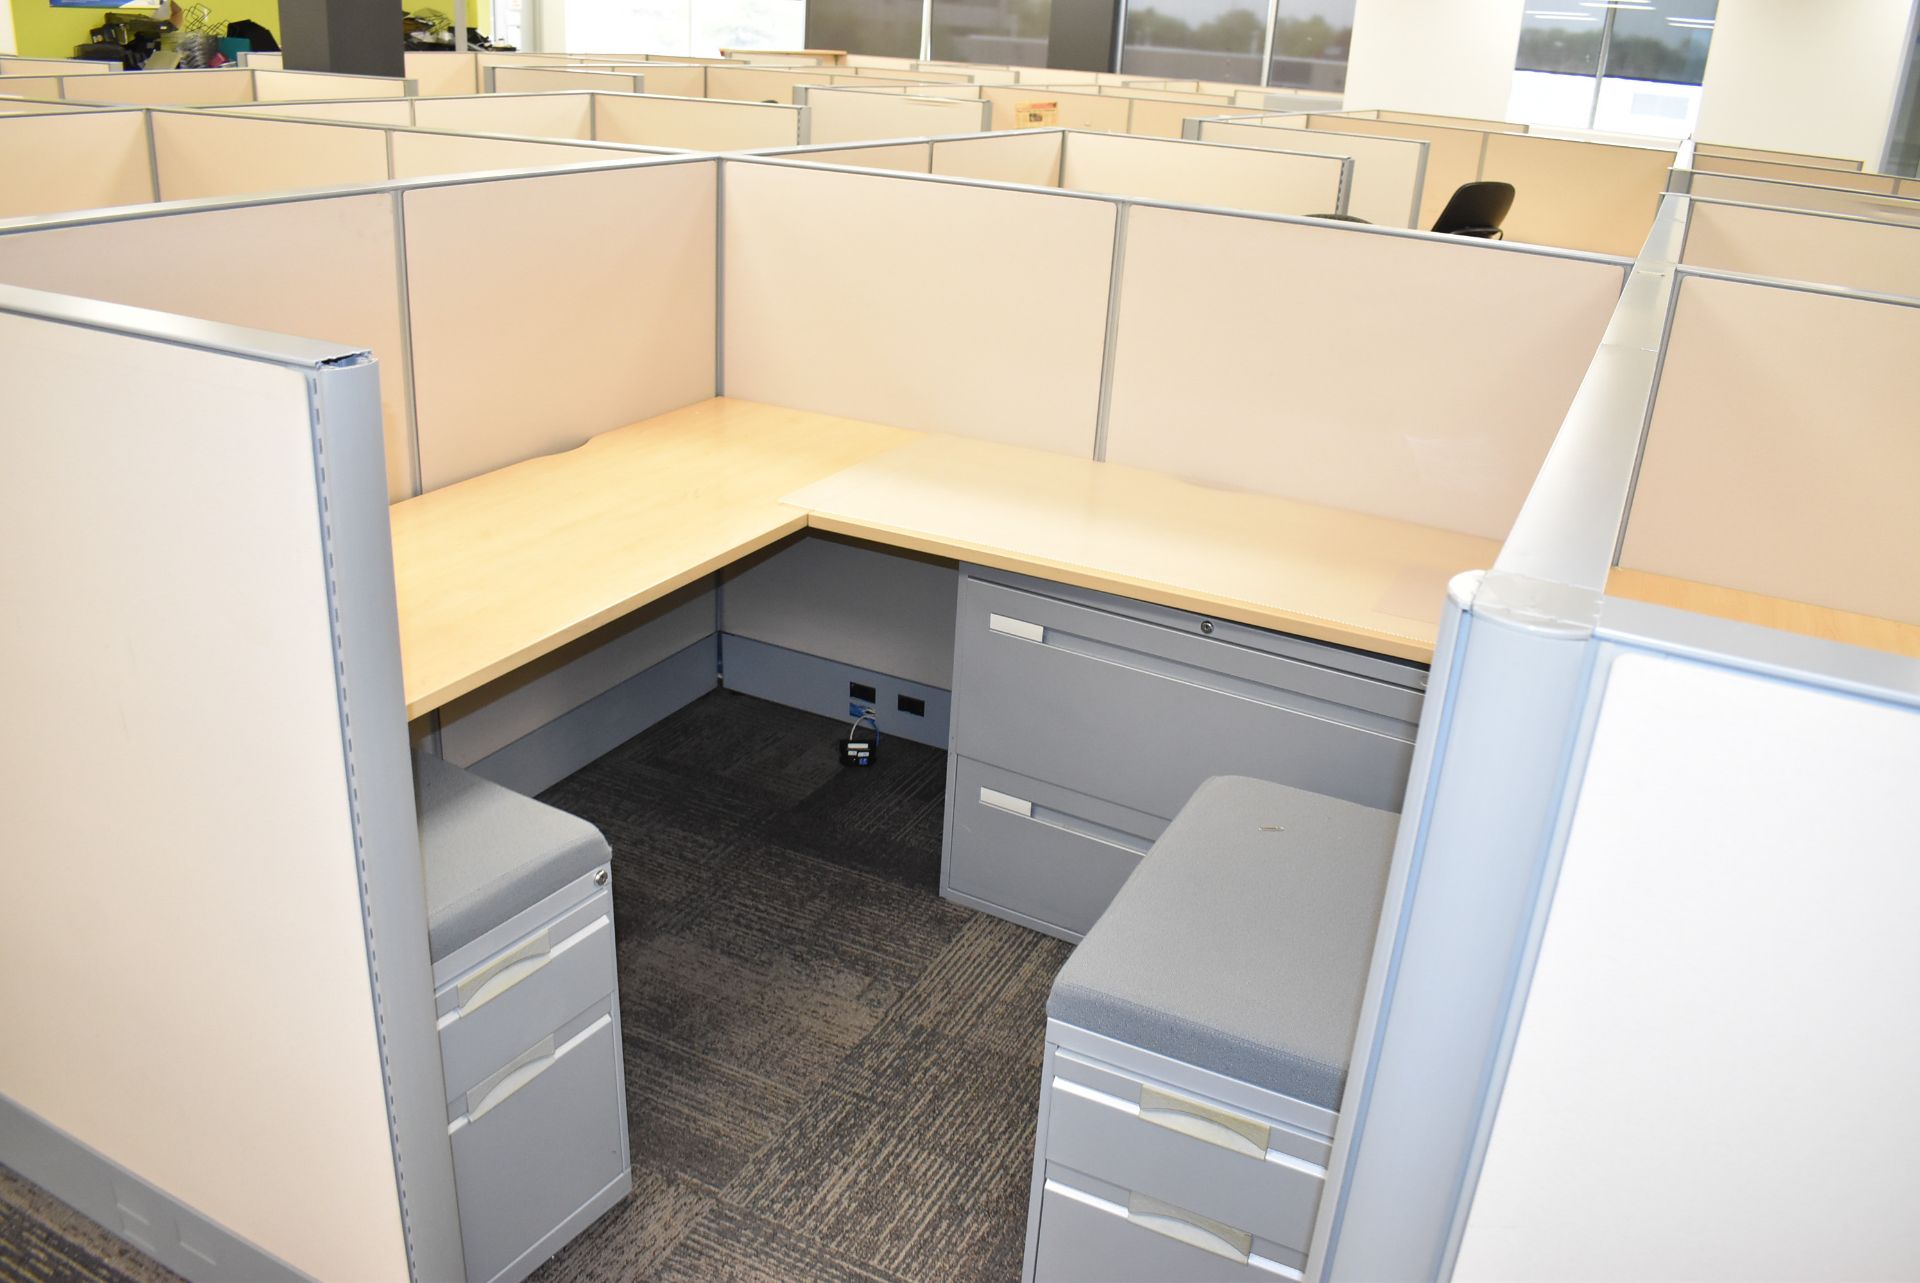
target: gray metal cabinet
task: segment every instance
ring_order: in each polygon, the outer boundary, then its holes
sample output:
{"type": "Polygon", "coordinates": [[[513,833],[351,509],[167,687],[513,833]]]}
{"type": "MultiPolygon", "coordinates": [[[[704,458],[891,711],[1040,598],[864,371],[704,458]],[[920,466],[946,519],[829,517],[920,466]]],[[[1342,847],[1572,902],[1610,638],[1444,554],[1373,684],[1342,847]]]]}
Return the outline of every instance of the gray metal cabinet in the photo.
{"type": "Polygon", "coordinates": [[[1427,676],[1425,667],[1185,612],[967,565],[960,576],[943,894],[1069,939],[1081,937],[1153,839],[1205,778],[1226,773],[1267,779],[1373,807],[1399,809],[1427,676]]]}

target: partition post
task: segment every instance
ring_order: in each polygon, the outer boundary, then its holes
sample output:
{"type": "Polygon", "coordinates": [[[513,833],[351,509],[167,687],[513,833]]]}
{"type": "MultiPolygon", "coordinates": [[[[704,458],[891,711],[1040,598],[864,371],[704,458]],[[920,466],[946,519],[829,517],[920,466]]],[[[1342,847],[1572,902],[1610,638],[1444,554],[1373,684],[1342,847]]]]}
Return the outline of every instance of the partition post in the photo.
{"type": "Polygon", "coordinates": [[[282,37],[285,50],[283,64],[286,69],[400,77],[404,74],[404,48],[401,34],[404,11],[399,0],[286,0],[281,9],[282,37]]]}

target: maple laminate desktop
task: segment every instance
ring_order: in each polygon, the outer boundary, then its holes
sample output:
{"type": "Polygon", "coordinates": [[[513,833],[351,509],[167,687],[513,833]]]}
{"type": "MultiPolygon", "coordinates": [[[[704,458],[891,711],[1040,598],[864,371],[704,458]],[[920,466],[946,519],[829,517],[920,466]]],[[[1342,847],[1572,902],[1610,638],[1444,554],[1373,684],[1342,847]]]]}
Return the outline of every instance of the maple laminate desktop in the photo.
{"type": "Polygon", "coordinates": [[[769,544],[808,527],[1008,570],[1424,663],[1430,659],[1446,579],[1461,570],[1491,564],[1498,545],[1492,541],[1274,497],[1219,490],[1144,470],[1017,447],[912,431],[718,397],[598,436],[578,449],[521,463],[398,503],[391,511],[408,715],[414,718],[769,544]]]}
{"type": "Polygon", "coordinates": [[[1609,595],[1891,653],[1920,659],[1920,626],[1897,621],[1648,572],[1615,567],[1608,578],[1607,591],[1609,595]]]}

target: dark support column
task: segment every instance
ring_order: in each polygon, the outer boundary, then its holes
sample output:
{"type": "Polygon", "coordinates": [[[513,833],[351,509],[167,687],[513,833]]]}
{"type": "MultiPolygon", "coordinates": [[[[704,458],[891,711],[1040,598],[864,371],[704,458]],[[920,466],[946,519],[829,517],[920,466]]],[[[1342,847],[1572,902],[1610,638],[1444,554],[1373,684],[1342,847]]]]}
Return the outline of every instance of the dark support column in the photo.
{"type": "Polygon", "coordinates": [[[286,69],[375,75],[402,76],[404,65],[403,6],[400,0],[282,0],[280,11],[281,30],[279,34],[286,69]]]}
{"type": "Polygon", "coordinates": [[[1047,65],[1052,68],[1092,71],[1114,71],[1122,0],[1052,0],[1047,65]]]}

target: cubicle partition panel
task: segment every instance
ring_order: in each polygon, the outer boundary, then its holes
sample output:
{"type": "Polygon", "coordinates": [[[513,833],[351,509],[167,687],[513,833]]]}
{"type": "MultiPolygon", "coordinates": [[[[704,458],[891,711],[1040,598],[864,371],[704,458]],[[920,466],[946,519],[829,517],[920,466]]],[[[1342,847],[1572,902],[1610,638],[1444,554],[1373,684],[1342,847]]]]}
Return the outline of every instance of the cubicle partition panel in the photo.
{"type": "Polygon", "coordinates": [[[1262,108],[1236,107],[1222,100],[1184,101],[1133,97],[1129,100],[1128,133],[1143,136],[1179,139],[1188,136],[1188,122],[1198,118],[1218,116],[1250,116],[1260,114],[1262,108]]]}
{"type": "Polygon", "coordinates": [[[0,56],[0,78],[19,76],[40,77],[116,73],[122,69],[118,63],[90,59],[30,57],[6,54],[0,56]]]}
{"type": "MultiPolygon", "coordinates": [[[[991,129],[998,130],[1038,127],[1059,127],[1121,133],[1128,132],[1131,100],[1101,95],[1090,84],[1086,92],[1062,91],[1023,84],[1014,87],[982,86],[980,92],[992,106],[991,129]]],[[[1198,114],[1218,114],[1209,109],[1198,114]]]]}
{"type": "Polygon", "coordinates": [[[153,201],[158,195],[150,150],[148,114],[139,110],[69,112],[0,116],[0,170],[11,177],[0,185],[0,220],[63,212],[71,209],[113,207],[153,201]]]}
{"type": "Polygon", "coordinates": [[[582,142],[473,135],[421,130],[392,130],[386,136],[393,179],[408,180],[447,175],[550,168],[649,155],[674,154],[668,149],[582,142]]]}
{"type": "Polygon", "coordinates": [[[105,110],[80,103],[70,103],[59,100],[41,100],[9,97],[0,93],[0,116],[53,114],[105,110]]]}
{"type": "Polygon", "coordinates": [[[149,111],[159,199],[169,201],[229,197],[327,187],[375,184],[389,179],[388,131],[381,127],[260,118],[233,114],[180,111],[149,111]]]}
{"type": "Polygon", "coordinates": [[[30,970],[0,990],[0,1160],[179,1272],[197,1278],[461,1278],[463,1272],[434,1015],[404,718],[373,362],[356,346],[306,342],[95,302],[0,288],[0,369],[9,410],[0,477],[0,536],[17,551],[2,573],[10,619],[0,643],[8,721],[7,889],[0,912],[9,954],[30,970]],[[153,395],[86,395],[103,374],[153,395]]]}
{"type": "MultiPolygon", "coordinates": [[[[14,75],[0,78],[0,91],[12,97],[26,100],[54,102],[66,98],[65,88],[69,78],[49,76],[14,75]]],[[[96,101],[77,91],[73,98],[85,102],[96,101]]]]}
{"type": "Polygon", "coordinates": [[[1280,214],[1345,214],[1352,161],[1342,156],[1277,151],[1194,141],[1067,131],[1060,184],[1063,189],[1280,214]]]}
{"type": "Polygon", "coordinates": [[[318,100],[309,102],[290,102],[256,103],[195,109],[211,115],[231,114],[344,123],[370,124],[404,128],[414,126],[414,98],[378,98],[373,99],[318,100]]]}
{"type": "Polygon", "coordinates": [[[802,143],[806,115],[802,108],[786,105],[644,95],[600,95],[593,95],[595,138],[604,142],[728,152],[802,143]]]}
{"type": "Polygon", "coordinates": [[[640,93],[647,90],[646,77],[640,74],[568,67],[490,67],[485,70],[486,92],[521,93],[573,90],[607,92],[640,93]]]}
{"type": "MultiPolygon", "coordinates": [[[[1884,456],[1893,350],[1912,343],[1911,306],[1856,295],[1675,273],[1688,209],[1670,197],[1512,534],[1491,571],[1456,579],[1445,615],[1309,1275],[1339,1282],[1387,1277],[1619,1277],[1654,1258],[1714,1277],[1884,1278],[1912,1259],[1905,1221],[1878,1212],[1920,1195],[1906,1152],[1920,1125],[1907,1085],[1917,1070],[1909,934],[1893,908],[1912,869],[1912,773],[1920,767],[1920,661],[1874,651],[1857,618],[1725,587],[1726,544],[1712,527],[1729,516],[1764,541],[1766,516],[1842,516],[1839,530],[1796,529],[1859,605],[1912,603],[1912,563],[1886,554],[1902,529],[1844,522],[1851,504],[1885,513],[1886,483],[1860,474],[1868,458],[1914,477],[1910,449],[1884,456]],[[1616,586],[1647,577],[1612,568],[1623,526],[1640,549],[1652,519],[1675,569],[1683,557],[1704,582],[1676,581],[1678,610],[1630,601],[1616,586]],[[1817,1097],[1830,1127],[1755,1130],[1752,1120],[1837,1067],[1845,1080],[1817,1097]],[[1764,1228],[1799,1219],[1850,1228],[1840,1236],[1785,1241],[1764,1228]],[[1788,1046],[1778,1038],[1781,995],[1812,986],[1788,1046]],[[1867,389],[1834,402],[1836,369],[1859,370],[1867,389]],[[1817,1190],[1776,1180],[1779,1170],[1822,1170],[1817,1190]],[[1857,411],[1866,422],[1831,439],[1831,425],[1857,411]]],[[[1874,620],[1905,637],[1904,654],[1918,653],[1915,628],[1874,620]]]]}
{"type": "Polygon", "coordinates": [[[590,140],[594,138],[594,94],[575,91],[556,93],[483,95],[412,101],[413,123],[422,128],[558,139],[590,140]]]}
{"type": "Polygon", "coordinates": [[[1695,199],[1691,201],[1687,235],[1681,262],[1700,269],[1798,281],[1911,297],[1920,296],[1920,225],[1884,222],[1868,218],[1695,199]]]}
{"type": "Polygon", "coordinates": [[[1099,407],[1118,206],[1108,199],[983,186],[938,178],[839,170],[784,162],[736,159],[725,162],[722,386],[725,394],[850,417],[1092,457],[1099,407]],[[905,310],[870,306],[905,281],[913,282],[914,306],[905,310]],[[794,300],[805,300],[805,324],[793,324],[794,300]]]}
{"type": "Polygon", "coordinates": [[[1428,143],[1426,168],[1417,226],[1431,227],[1457,188],[1480,177],[1480,163],[1487,134],[1457,127],[1379,121],[1348,115],[1313,115],[1297,118],[1307,128],[1349,134],[1412,139],[1428,143]]]}
{"type": "Polygon", "coordinates": [[[1503,225],[1507,239],[1630,257],[1637,256],[1651,227],[1674,159],[1672,151],[1558,139],[1520,134],[1492,132],[1485,134],[1478,178],[1510,182],[1516,189],[1514,204],[1503,225]]]}
{"type": "Polygon", "coordinates": [[[1700,198],[1842,214],[1891,222],[1920,222],[1920,200],[1862,192],[1810,183],[1788,182],[1714,173],[1686,172],[1675,175],[1687,193],[1700,198]]]}
{"type": "MultiPolygon", "coordinates": [[[[254,70],[222,68],[168,71],[144,71],[136,75],[88,77],[83,84],[64,79],[62,97],[100,103],[128,105],[169,105],[192,106],[257,102],[254,70]]],[[[311,87],[297,97],[310,98],[317,96],[311,87]]],[[[369,96],[360,91],[354,97],[369,96]]]]}
{"type": "Polygon", "coordinates": [[[326,97],[343,98],[411,97],[417,93],[417,86],[408,78],[338,73],[260,69],[252,73],[255,99],[260,102],[309,100],[326,97]]]}
{"type": "Polygon", "coordinates": [[[388,492],[396,500],[416,491],[410,367],[401,305],[401,266],[393,196],[387,192],[363,192],[180,209],[162,208],[116,216],[89,214],[61,222],[0,230],[0,281],[137,306],[162,306],[199,319],[356,344],[371,350],[380,364],[379,395],[385,428],[388,492]],[[127,264],[149,261],[157,244],[177,253],[199,246],[242,268],[176,272],[127,270],[127,264]]]}
{"type": "Polygon", "coordinates": [[[707,69],[705,65],[693,63],[648,62],[639,64],[580,64],[581,69],[621,72],[641,75],[646,93],[665,96],[702,98],[707,96],[707,69]]]}
{"type": "Polygon", "coordinates": [[[1786,182],[1807,183],[1884,195],[1898,194],[1898,178],[1893,175],[1837,169],[1815,165],[1781,163],[1720,155],[1695,149],[1693,167],[1697,172],[1727,174],[1786,182]]]}
{"type": "Polygon", "coordinates": [[[761,103],[796,104],[795,88],[799,86],[826,85],[834,82],[834,76],[827,72],[797,69],[726,65],[709,65],[707,69],[707,97],[761,103]]]}
{"type": "Polygon", "coordinates": [[[1384,109],[1355,114],[1386,121],[1472,129],[1489,133],[1525,134],[1530,131],[1528,125],[1501,120],[1388,110],[1384,109]]]}
{"type": "MultiPolygon", "coordinates": [[[[1142,206],[1131,210],[1125,235],[1104,458],[1196,480],[1490,538],[1504,537],[1602,334],[1621,289],[1623,265],[1618,260],[1305,220],[1283,220],[1142,206]],[[1379,361],[1393,352],[1393,376],[1378,378],[1379,361]]],[[[1426,619],[1439,604],[1426,583],[1403,606],[1414,617],[1426,619]]]]}
{"type": "Polygon", "coordinates": [[[1866,616],[1920,625],[1920,512],[1912,500],[1920,488],[1920,434],[1913,433],[1911,357],[1920,341],[1920,301],[1713,277],[1683,272],[1619,560],[1620,566],[1866,616]]]}
{"type": "Polygon", "coordinates": [[[409,52],[404,53],[403,75],[415,84],[415,93],[420,96],[444,96],[473,94],[484,91],[476,54],[457,52],[409,52]]]}
{"type": "Polygon", "coordinates": [[[1352,162],[1345,212],[1373,224],[1398,228],[1417,227],[1429,143],[1416,140],[1306,130],[1296,117],[1259,117],[1248,120],[1209,118],[1193,122],[1198,140],[1272,149],[1346,155],[1352,162]]]}
{"type": "Polygon", "coordinates": [[[1701,142],[1695,142],[1695,155],[1756,161],[1856,172],[1864,170],[1864,163],[1859,160],[1725,145],[1701,142]]]}
{"type": "MultiPolygon", "coordinates": [[[[809,147],[770,151],[768,155],[783,156],[812,163],[867,169],[892,170],[923,174],[934,172],[932,166],[934,139],[844,146],[809,147]]],[[[996,139],[1000,135],[987,135],[996,139]]]]}
{"type": "Polygon", "coordinates": [[[716,161],[694,160],[420,185],[401,190],[421,486],[432,489],[534,456],[572,448],[594,435],[712,396],[715,388],[716,161]],[[538,269],[505,275],[472,270],[506,243],[536,246],[538,269]],[[647,234],[634,234],[642,210],[647,234]]]}
{"type": "Polygon", "coordinates": [[[949,134],[971,134],[990,128],[992,111],[989,103],[965,99],[834,91],[830,88],[809,90],[807,97],[809,143],[839,143],[892,138],[916,138],[949,134]]]}

